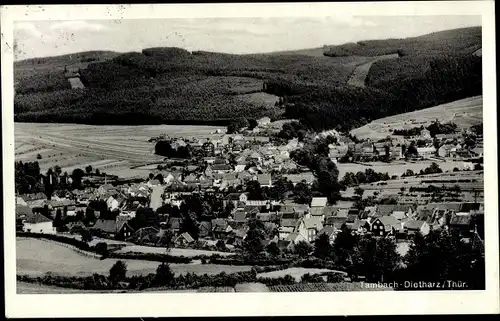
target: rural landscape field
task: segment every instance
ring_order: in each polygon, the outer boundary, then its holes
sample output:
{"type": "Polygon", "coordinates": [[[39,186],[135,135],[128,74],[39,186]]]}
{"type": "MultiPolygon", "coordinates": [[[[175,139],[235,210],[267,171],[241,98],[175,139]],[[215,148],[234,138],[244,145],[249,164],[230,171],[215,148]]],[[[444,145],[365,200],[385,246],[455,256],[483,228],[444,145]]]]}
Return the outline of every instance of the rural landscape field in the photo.
{"type": "MultiPolygon", "coordinates": [[[[482,31],[481,22],[448,30],[436,29],[399,38],[391,36],[394,25],[370,39],[345,40],[293,50],[280,47],[280,42],[297,36],[284,31],[275,40],[274,51],[235,53],[194,49],[182,43],[172,46],[167,40],[145,41],[133,47],[121,36],[139,29],[136,22],[48,22],[39,29],[50,34],[59,28],[91,28],[93,36],[117,46],[56,55],[38,54],[14,61],[14,85],[16,228],[16,273],[18,294],[34,293],[261,292],[313,292],[423,290],[416,284],[461,279],[468,287],[453,286],[448,289],[485,289],[484,248],[484,155],[483,136],[482,31]]],[[[26,22],[18,30],[25,42],[31,25],[26,22]]],[[[159,34],[163,27],[155,21],[142,21],[159,34]]],[[[245,31],[262,40],[274,35],[245,31]]],[[[201,36],[218,47],[213,34],[201,36]]],[[[222,28],[217,21],[209,20],[212,29],[222,28]]],[[[243,35],[230,44],[240,48],[243,35]]],[[[205,31],[192,25],[189,32],[205,31]]],[[[368,28],[369,23],[350,28],[368,28]]],[[[191,20],[180,25],[200,23],[191,20]]],[[[254,48],[245,41],[244,48],[254,48]]]]}
{"type": "MultiPolygon", "coordinates": [[[[16,161],[32,161],[40,155],[39,163],[41,170],[45,171],[57,165],[61,167],[63,172],[71,173],[75,168],[84,168],[89,165],[109,174],[127,178],[136,176],[141,177],[149,174],[148,170],[133,168],[159,161],[164,158],[154,154],[154,145],[147,141],[151,138],[166,134],[173,137],[200,138],[212,137],[212,133],[221,127],[199,126],[149,125],[145,126],[97,126],[73,124],[15,123],[15,155],[16,161]]],[[[221,136],[214,133],[213,137],[221,136]]]]}

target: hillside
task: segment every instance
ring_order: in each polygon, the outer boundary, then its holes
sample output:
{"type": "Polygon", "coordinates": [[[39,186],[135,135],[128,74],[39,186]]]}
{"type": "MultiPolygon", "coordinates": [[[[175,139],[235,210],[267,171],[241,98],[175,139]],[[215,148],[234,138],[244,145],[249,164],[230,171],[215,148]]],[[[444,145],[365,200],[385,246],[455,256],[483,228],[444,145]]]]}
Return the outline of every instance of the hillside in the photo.
{"type": "Polygon", "coordinates": [[[442,123],[446,123],[451,122],[457,125],[460,129],[464,128],[467,129],[474,125],[481,124],[483,119],[483,100],[481,95],[459,100],[425,109],[382,118],[373,121],[368,124],[353,130],[350,133],[360,139],[370,139],[374,140],[383,139],[391,135],[395,129],[409,129],[422,126],[427,127],[433,122],[437,120],[442,123]]]}
{"type": "Polygon", "coordinates": [[[15,103],[15,121],[36,122],[71,122],[93,124],[153,124],[166,123],[215,124],[222,125],[237,117],[255,118],[265,116],[273,118],[296,118],[315,129],[338,127],[346,130],[363,125],[374,119],[420,109],[463,98],[481,94],[481,57],[472,54],[481,47],[481,28],[469,28],[440,32],[415,38],[366,41],[357,44],[329,47],[329,51],[323,55],[324,48],[317,48],[265,54],[239,55],[198,51],[191,52],[178,48],[152,48],[130,53],[95,52],[69,55],[15,63],[16,90],[15,103]],[[63,68],[71,62],[75,63],[69,72],[79,71],[84,89],[71,89],[63,68]],[[347,83],[357,66],[368,66],[364,87],[358,88],[347,83]],[[398,58],[387,60],[378,60],[371,65],[366,63],[374,61],[374,56],[397,52],[398,58]],[[278,96],[284,97],[286,108],[275,107],[278,96]]]}

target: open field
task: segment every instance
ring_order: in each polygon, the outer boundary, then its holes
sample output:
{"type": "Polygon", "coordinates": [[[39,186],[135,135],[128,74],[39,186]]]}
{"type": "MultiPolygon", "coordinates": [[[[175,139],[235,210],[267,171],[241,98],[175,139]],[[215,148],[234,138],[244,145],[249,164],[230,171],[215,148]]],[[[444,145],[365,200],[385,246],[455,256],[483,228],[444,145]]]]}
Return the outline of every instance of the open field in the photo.
{"type": "MultiPolygon", "coordinates": [[[[356,173],[360,171],[364,171],[367,169],[372,169],[377,172],[381,172],[383,173],[387,172],[389,176],[396,175],[400,176],[401,174],[405,173],[407,169],[411,169],[412,171],[417,172],[428,167],[432,164],[432,161],[428,161],[408,162],[400,161],[402,162],[396,162],[388,163],[378,162],[369,163],[371,166],[361,164],[357,163],[341,163],[337,164],[339,172],[339,179],[343,178],[347,172],[351,172],[356,173]]],[[[452,171],[456,167],[462,170],[465,166],[463,161],[447,161],[445,162],[438,162],[439,167],[445,171],[452,171]]]]}
{"type": "Polygon", "coordinates": [[[361,88],[365,87],[365,81],[367,77],[371,67],[375,62],[388,59],[395,59],[400,56],[397,54],[389,54],[387,55],[382,55],[376,57],[370,61],[360,65],[355,68],[352,74],[347,83],[347,84],[361,88]]]}
{"type": "Polygon", "coordinates": [[[449,103],[440,105],[433,107],[407,113],[400,114],[375,120],[368,124],[359,128],[352,130],[350,133],[360,139],[364,139],[368,138],[372,140],[382,139],[392,134],[391,130],[398,129],[408,129],[413,127],[428,126],[434,121],[438,120],[443,123],[446,122],[453,122],[460,128],[468,128],[474,125],[483,123],[483,100],[482,95],[459,100],[449,103]]]}
{"type": "Polygon", "coordinates": [[[259,93],[253,93],[238,95],[236,96],[237,98],[247,102],[252,103],[269,108],[273,108],[276,102],[278,102],[279,98],[278,96],[273,95],[262,92],[257,92],[259,93]]]}
{"type": "Polygon", "coordinates": [[[123,292],[119,290],[107,290],[109,291],[104,290],[98,291],[100,290],[84,290],[68,288],[53,286],[43,285],[34,283],[20,282],[18,281],[16,285],[17,294],[72,294],[95,293],[110,293],[123,292]]]}
{"type": "Polygon", "coordinates": [[[295,278],[299,282],[302,276],[307,273],[312,274],[318,274],[328,272],[335,272],[344,274],[345,272],[326,269],[309,268],[294,267],[286,269],[274,271],[258,274],[257,277],[274,278],[285,277],[283,276],[289,275],[295,278]]]}
{"type": "MultiPolygon", "coordinates": [[[[55,275],[78,276],[87,276],[96,273],[108,275],[110,269],[118,259],[111,259],[99,260],[83,256],[68,248],[55,244],[36,239],[24,238],[17,238],[16,243],[16,252],[17,274],[22,274],[36,276],[40,276],[49,272],[55,275]]],[[[251,266],[235,266],[208,264],[170,264],[172,271],[178,275],[187,273],[208,274],[217,274],[221,272],[231,273],[250,270],[251,266]]],[[[128,275],[143,275],[156,272],[159,262],[140,260],[123,260],[127,265],[128,275]]]]}
{"type": "MultiPolygon", "coordinates": [[[[233,253],[201,250],[193,249],[189,249],[173,248],[169,250],[168,254],[172,256],[179,256],[192,257],[200,255],[205,255],[209,256],[215,254],[223,256],[230,256],[235,254],[233,253]]],[[[167,254],[165,248],[157,247],[152,247],[136,245],[131,245],[123,248],[115,252],[118,253],[152,253],[167,254]]]]}
{"type": "Polygon", "coordinates": [[[61,166],[63,171],[70,173],[75,168],[84,168],[89,165],[106,173],[122,177],[147,176],[150,171],[138,169],[129,169],[133,166],[158,161],[163,158],[154,154],[154,143],[148,143],[149,138],[158,136],[163,133],[173,137],[194,137],[198,138],[215,137],[212,133],[219,128],[208,126],[183,126],[163,125],[141,126],[96,126],[73,124],[19,123],[15,123],[15,155],[16,161],[38,161],[42,171],[57,165],[61,166]],[[38,153],[43,158],[37,159],[38,153]]]}

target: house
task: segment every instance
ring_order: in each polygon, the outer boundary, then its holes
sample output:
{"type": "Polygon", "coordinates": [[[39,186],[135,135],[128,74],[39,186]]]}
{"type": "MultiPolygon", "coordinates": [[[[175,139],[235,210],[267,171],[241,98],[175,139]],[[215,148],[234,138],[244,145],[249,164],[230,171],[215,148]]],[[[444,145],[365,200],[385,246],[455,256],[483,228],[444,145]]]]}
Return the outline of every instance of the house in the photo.
{"type": "Polygon", "coordinates": [[[367,206],[360,212],[359,217],[361,219],[365,219],[375,217],[377,217],[377,206],[367,206]]]}
{"type": "Polygon", "coordinates": [[[33,212],[32,209],[27,206],[20,205],[16,205],[16,227],[20,230],[27,232],[38,233],[51,234],[55,234],[55,229],[53,226],[52,220],[37,212],[33,212]]]}
{"type": "Polygon", "coordinates": [[[456,214],[451,216],[448,226],[449,230],[458,232],[461,237],[470,237],[474,231],[472,215],[456,215],[456,214]]]}
{"type": "Polygon", "coordinates": [[[320,218],[316,217],[313,217],[309,215],[305,217],[304,217],[303,221],[304,221],[306,232],[308,242],[313,242],[316,238],[317,235],[319,231],[323,229],[323,225],[321,222],[320,218]]]}
{"type": "Polygon", "coordinates": [[[216,219],[212,220],[212,234],[214,238],[222,240],[226,240],[231,233],[232,233],[233,229],[228,223],[226,220],[222,219],[216,219]]]}
{"type": "Polygon", "coordinates": [[[188,232],[184,232],[175,238],[174,243],[177,246],[183,246],[188,245],[194,243],[195,240],[192,237],[188,232]]]}
{"type": "Polygon", "coordinates": [[[24,199],[20,197],[16,197],[16,205],[28,206],[28,205],[24,199]]]}
{"type": "Polygon", "coordinates": [[[389,215],[395,218],[399,221],[401,221],[407,218],[406,213],[403,211],[393,211],[391,215],[389,215]]]}
{"type": "Polygon", "coordinates": [[[112,211],[119,208],[123,203],[125,201],[125,197],[124,197],[120,195],[115,195],[117,196],[109,196],[107,200],[106,201],[107,206],[110,211],[112,211]]]}
{"type": "Polygon", "coordinates": [[[172,232],[174,236],[178,235],[182,223],[182,219],[177,217],[170,217],[168,220],[167,224],[167,228],[172,231],[172,232]]]}
{"type": "Polygon", "coordinates": [[[143,227],[134,232],[127,240],[133,242],[137,244],[154,244],[157,242],[159,229],[158,229],[154,227],[143,227]]]}
{"type": "Polygon", "coordinates": [[[227,244],[235,246],[242,246],[245,239],[248,231],[248,227],[246,228],[242,228],[233,230],[233,233],[229,235],[226,244],[227,244]]]}
{"type": "Polygon", "coordinates": [[[198,227],[199,233],[199,237],[207,237],[211,236],[212,232],[212,225],[211,221],[203,221],[199,223],[198,227]]]}
{"type": "Polygon", "coordinates": [[[91,229],[95,231],[104,236],[111,238],[119,239],[123,240],[131,236],[132,236],[133,230],[130,226],[127,221],[121,220],[110,220],[98,219],[95,224],[91,229]]]}
{"type": "Polygon", "coordinates": [[[332,226],[326,226],[318,232],[316,240],[323,234],[326,234],[328,237],[330,244],[333,244],[338,230],[336,229],[332,226]]]}
{"type": "Polygon", "coordinates": [[[450,157],[451,150],[453,149],[453,146],[449,144],[444,144],[446,145],[442,145],[438,150],[438,156],[443,157],[450,157]]]}
{"type": "Polygon", "coordinates": [[[152,179],[154,180],[150,180],[147,182],[147,186],[150,188],[152,188],[152,187],[161,185],[161,182],[157,179],[152,179]]]}
{"type": "Polygon", "coordinates": [[[430,226],[427,222],[419,220],[409,220],[402,223],[403,232],[404,232],[408,235],[413,235],[417,233],[418,232],[422,233],[423,235],[427,235],[430,231],[430,226]]]}
{"type": "Polygon", "coordinates": [[[224,206],[226,206],[230,203],[233,203],[234,207],[236,207],[238,206],[238,202],[246,203],[248,199],[248,197],[246,193],[229,193],[226,197],[224,201],[223,200],[224,206]]]}
{"type": "Polygon", "coordinates": [[[210,166],[212,167],[211,168],[212,172],[223,173],[229,173],[233,171],[233,168],[228,164],[214,164],[210,166]]]}
{"type": "Polygon", "coordinates": [[[310,213],[312,217],[317,217],[323,222],[325,218],[325,211],[326,207],[311,207],[310,212],[310,213]]]}
{"type": "Polygon", "coordinates": [[[424,158],[429,158],[435,155],[436,151],[436,148],[432,146],[430,147],[417,147],[417,151],[418,155],[424,158]]]}
{"type": "Polygon", "coordinates": [[[382,217],[375,218],[371,224],[371,230],[374,236],[380,236],[395,235],[397,231],[399,231],[401,227],[401,223],[393,217],[391,216],[382,216],[382,217]]]}
{"type": "Polygon", "coordinates": [[[261,187],[270,187],[272,186],[271,175],[269,174],[260,174],[258,175],[257,176],[257,181],[260,183],[261,187]]]}
{"type": "Polygon", "coordinates": [[[279,220],[278,217],[279,216],[275,213],[259,213],[256,215],[256,219],[263,222],[275,222],[279,220]]]}
{"type": "Polygon", "coordinates": [[[53,221],[50,219],[39,213],[35,212],[28,216],[22,220],[22,230],[25,232],[39,233],[48,234],[54,234],[57,232],[53,226],[53,221]]]}
{"type": "Polygon", "coordinates": [[[110,184],[102,184],[97,190],[98,195],[100,195],[102,196],[117,192],[116,188],[110,184]]]}
{"type": "Polygon", "coordinates": [[[341,146],[335,146],[331,145],[333,146],[329,146],[329,157],[332,161],[336,162],[341,158],[347,154],[348,150],[348,146],[345,145],[341,146]]]}
{"type": "Polygon", "coordinates": [[[330,227],[334,228],[335,231],[340,231],[342,228],[347,222],[347,217],[330,216],[325,219],[324,226],[326,227],[330,227]]]}
{"type": "Polygon", "coordinates": [[[233,215],[233,221],[236,227],[237,226],[244,226],[247,221],[247,215],[244,209],[239,209],[235,211],[233,215]]]}
{"type": "Polygon", "coordinates": [[[282,251],[292,251],[294,248],[294,242],[290,240],[280,240],[282,239],[278,240],[277,245],[281,252],[282,251]]]}
{"type": "Polygon", "coordinates": [[[265,126],[270,124],[271,123],[271,119],[268,117],[264,117],[257,120],[258,127],[259,126],[265,126]]]}
{"type": "Polygon", "coordinates": [[[207,142],[203,143],[202,148],[206,156],[215,156],[215,150],[216,144],[215,146],[214,142],[210,141],[207,138],[207,142]]]}
{"type": "Polygon", "coordinates": [[[327,198],[325,197],[313,197],[311,201],[311,208],[319,207],[322,208],[326,206],[327,204],[327,198]]]}
{"type": "Polygon", "coordinates": [[[420,133],[420,137],[425,140],[431,139],[432,138],[429,130],[425,128],[423,129],[422,129],[420,133]]]}
{"type": "Polygon", "coordinates": [[[359,234],[363,234],[368,232],[369,230],[370,232],[370,225],[368,222],[368,221],[361,219],[356,219],[353,223],[349,225],[349,229],[353,232],[359,234]]]}
{"type": "Polygon", "coordinates": [[[296,227],[298,223],[298,219],[283,219],[283,217],[280,221],[280,225],[278,229],[279,237],[279,239],[283,240],[287,239],[290,234],[290,233],[294,232],[296,227]]]}
{"type": "Polygon", "coordinates": [[[414,208],[410,205],[394,204],[381,204],[376,206],[375,215],[371,215],[376,217],[389,216],[394,212],[404,212],[407,218],[408,217],[412,217],[414,212],[414,208]]]}
{"type": "Polygon", "coordinates": [[[84,224],[80,221],[76,221],[78,222],[71,222],[66,225],[68,229],[68,231],[72,234],[78,234],[85,230],[86,229],[84,224]]]}
{"type": "Polygon", "coordinates": [[[261,154],[255,151],[248,156],[247,160],[256,164],[261,164],[262,162],[262,158],[263,158],[261,154]]]}
{"type": "Polygon", "coordinates": [[[303,173],[299,174],[286,174],[282,176],[284,177],[291,181],[294,186],[299,183],[303,182],[309,185],[313,183],[315,179],[314,175],[311,173],[303,173]]]}

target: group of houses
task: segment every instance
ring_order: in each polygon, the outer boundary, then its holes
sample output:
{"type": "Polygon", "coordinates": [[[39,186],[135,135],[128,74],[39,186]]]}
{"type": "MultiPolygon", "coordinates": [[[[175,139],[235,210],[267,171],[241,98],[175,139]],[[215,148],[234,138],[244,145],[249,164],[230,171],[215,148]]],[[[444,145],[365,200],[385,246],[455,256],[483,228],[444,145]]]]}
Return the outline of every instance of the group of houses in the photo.
{"type": "MultiPolygon", "coordinates": [[[[310,204],[299,204],[287,199],[281,202],[269,200],[250,200],[247,193],[228,193],[223,201],[225,205],[232,203],[234,208],[228,218],[212,218],[198,223],[198,239],[212,245],[221,241],[229,247],[237,247],[242,245],[249,229],[249,223],[253,220],[261,221],[268,232],[269,239],[264,240],[265,244],[275,242],[281,250],[291,250],[299,241],[314,243],[320,235],[326,234],[332,244],[339,232],[346,229],[356,234],[370,233],[378,237],[405,238],[418,232],[426,235],[431,229],[444,228],[457,231],[465,238],[469,238],[474,234],[484,230],[484,208],[482,203],[431,203],[419,206],[383,204],[357,209],[352,201],[340,201],[334,205],[329,205],[325,197],[314,197],[310,204]]],[[[155,210],[166,202],[179,207],[183,200],[174,192],[165,192],[163,184],[156,184],[149,182],[129,186],[114,187],[110,185],[103,185],[92,191],[79,191],[72,195],[72,199],[56,198],[49,201],[40,198],[27,200],[17,196],[16,205],[16,216],[20,230],[39,233],[55,233],[53,218],[58,210],[64,211],[65,215],[73,215],[86,206],[90,200],[100,199],[105,200],[109,211],[117,210],[121,213],[113,220],[100,218],[97,212],[96,223],[89,228],[102,237],[127,240],[140,244],[159,245],[164,244],[166,235],[170,235],[175,246],[189,246],[195,243],[194,237],[187,232],[181,233],[182,218],[162,215],[159,226],[146,226],[135,231],[128,222],[134,216],[133,212],[140,207],[147,207],[155,210]],[[41,215],[40,208],[48,208],[50,215],[41,215]]],[[[70,228],[85,228],[82,223],[71,223],[70,228]]]]}

